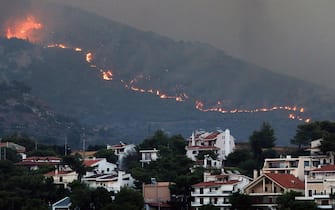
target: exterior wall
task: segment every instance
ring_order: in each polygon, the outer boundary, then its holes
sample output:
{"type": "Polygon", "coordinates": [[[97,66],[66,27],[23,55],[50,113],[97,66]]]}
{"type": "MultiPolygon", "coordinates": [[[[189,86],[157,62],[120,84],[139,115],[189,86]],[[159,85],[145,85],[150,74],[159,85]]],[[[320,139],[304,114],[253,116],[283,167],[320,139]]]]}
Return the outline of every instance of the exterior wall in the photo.
{"type": "Polygon", "coordinates": [[[140,162],[142,163],[142,167],[144,163],[150,163],[152,161],[156,161],[158,158],[158,153],[159,151],[155,149],[151,150],[140,150],[141,155],[141,159],[140,162]]]}
{"type": "Polygon", "coordinates": [[[196,133],[196,136],[193,132],[192,135],[188,140],[188,146],[186,147],[187,153],[186,152],[187,157],[188,157],[193,160],[196,161],[196,157],[201,149],[206,151],[213,150],[218,154],[218,160],[224,160],[230,153],[234,151],[235,147],[235,139],[234,137],[230,135],[230,133],[229,129],[224,130],[226,131],[219,131],[211,133],[208,132],[196,133]],[[208,147],[208,149],[207,149],[203,147],[208,147]],[[216,136],[213,134],[217,134],[216,136]],[[212,139],[210,138],[213,137],[212,139]]]}
{"type": "Polygon", "coordinates": [[[88,172],[87,171],[86,176],[92,175],[96,173],[102,174],[106,174],[111,173],[117,169],[117,168],[116,164],[111,163],[107,162],[105,158],[101,159],[100,160],[100,161],[90,166],[95,168],[92,170],[96,172],[88,172]]]}
{"type": "Polygon", "coordinates": [[[67,188],[67,185],[75,180],[77,180],[77,173],[75,172],[70,172],[72,173],[62,174],[55,174],[53,177],[55,185],[56,184],[63,184],[65,188],[66,186],[67,188]]]}
{"type": "Polygon", "coordinates": [[[307,175],[313,170],[321,166],[326,165],[332,164],[334,163],[334,159],[333,155],[328,156],[324,155],[321,155],[317,156],[301,156],[298,158],[291,158],[291,156],[287,156],[284,158],[275,158],[265,159],[262,171],[264,172],[262,173],[288,173],[293,175],[297,177],[301,180],[305,180],[305,175],[307,175]]]}
{"type": "Polygon", "coordinates": [[[169,187],[169,183],[167,182],[158,182],[155,184],[147,184],[143,185],[143,195],[145,203],[155,203],[162,202],[164,203],[170,201],[170,196],[171,198],[169,187]]]}

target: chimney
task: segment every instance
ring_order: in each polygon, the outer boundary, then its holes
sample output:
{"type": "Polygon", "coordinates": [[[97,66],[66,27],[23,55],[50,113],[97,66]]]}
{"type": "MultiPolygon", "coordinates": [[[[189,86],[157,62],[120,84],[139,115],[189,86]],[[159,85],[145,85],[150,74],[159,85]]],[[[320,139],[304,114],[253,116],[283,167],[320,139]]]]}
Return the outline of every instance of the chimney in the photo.
{"type": "Polygon", "coordinates": [[[253,172],[253,179],[255,180],[259,175],[258,171],[259,172],[257,169],[254,169],[253,172]]]}

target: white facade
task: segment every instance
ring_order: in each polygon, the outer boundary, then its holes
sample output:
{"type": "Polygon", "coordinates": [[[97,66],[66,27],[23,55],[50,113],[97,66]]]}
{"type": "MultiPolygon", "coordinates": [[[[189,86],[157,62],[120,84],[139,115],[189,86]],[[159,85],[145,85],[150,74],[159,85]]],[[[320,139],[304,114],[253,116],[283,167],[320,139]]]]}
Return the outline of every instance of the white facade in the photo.
{"type": "Polygon", "coordinates": [[[107,162],[106,158],[96,158],[92,159],[84,160],[84,165],[86,166],[93,167],[93,170],[89,172],[86,173],[86,175],[101,174],[106,174],[111,173],[117,169],[117,165],[109,162],[107,162]]]}
{"type": "Polygon", "coordinates": [[[109,192],[113,192],[115,193],[119,192],[122,187],[133,187],[134,185],[134,180],[131,175],[123,171],[119,171],[114,173],[108,174],[103,174],[87,176],[83,177],[82,180],[83,182],[88,184],[89,187],[93,188],[102,187],[109,191],[109,192]]]}
{"type": "Polygon", "coordinates": [[[193,190],[191,193],[192,200],[193,200],[191,204],[193,208],[197,209],[204,205],[211,204],[215,206],[220,208],[220,210],[228,210],[231,205],[229,202],[229,196],[233,193],[239,191],[243,192],[243,188],[251,182],[251,178],[245,176],[240,174],[225,173],[218,175],[213,175],[209,173],[204,173],[204,182],[199,183],[192,186],[193,190]]]}
{"type": "Polygon", "coordinates": [[[193,133],[191,137],[190,136],[188,140],[188,144],[186,147],[187,152],[186,155],[191,159],[195,161],[197,160],[197,155],[198,155],[200,151],[214,151],[218,156],[218,160],[219,160],[223,161],[228,155],[234,151],[235,147],[235,138],[230,134],[230,130],[226,129],[225,131],[220,130],[213,132],[209,132],[197,131],[193,133]]]}
{"type": "Polygon", "coordinates": [[[54,181],[54,184],[59,185],[63,185],[65,189],[70,183],[71,183],[76,180],[77,180],[78,174],[74,171],[65,171],[56,169],[56,170],[53,171],[43,175],[47,177],[52,177],[54,181]]]}
{"type": "Polygon", "coordinates": [[[139,151],[141,155],[141,159],[140,161],[142,164],[142,168],[144,164],[147,164],[151,162],[152,161],[156,161],[158,158],[158,154],[159,150],[158,150],[154,148],[155,149],[149,150],[141,150],[139,151]]]}

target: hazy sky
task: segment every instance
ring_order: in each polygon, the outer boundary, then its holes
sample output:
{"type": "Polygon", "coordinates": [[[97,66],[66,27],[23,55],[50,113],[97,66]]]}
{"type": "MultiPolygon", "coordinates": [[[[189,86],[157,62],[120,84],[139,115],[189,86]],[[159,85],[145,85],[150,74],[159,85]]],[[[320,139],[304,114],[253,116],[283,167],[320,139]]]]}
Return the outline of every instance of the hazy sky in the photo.
{"type": "Polygon", "coordinates": [[[335,0],[329,0],[48,0],[50,1],[71,4],[120,22],[145,30],[149,30],[179,40],[193,40],[210,43],[214,46],[222,49],[229,54],[268,68],[274,71],[288,74],[330,87],[335,88],[335,44],[335,0]]]}

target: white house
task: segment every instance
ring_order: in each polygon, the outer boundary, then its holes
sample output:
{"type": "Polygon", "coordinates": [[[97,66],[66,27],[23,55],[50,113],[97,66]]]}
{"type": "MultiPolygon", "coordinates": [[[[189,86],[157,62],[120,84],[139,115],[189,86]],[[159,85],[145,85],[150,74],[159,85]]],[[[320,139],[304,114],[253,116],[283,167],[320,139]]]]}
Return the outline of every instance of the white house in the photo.
{"type": "Polygon", "coordinates": [[[113,192],[115,193],[119,192],[122,187],[133,187],[134,185],[134,180],[131,175],[123,171],[119,171],[117,172],[106,174],[99,174],[89,175],[82,178],[82,181],[92,188],[102,187],[109,191],[109,192],[113,192]]]}
{"type": "Polygon", "coordinates": [[[196,131],[192,133],[191,137],[188,138],[188,144],[186,147],[186,152],[187,150],[186,156],[195,161],[197,160],[197,155],[198,155],[200,151],[214,151],[218,156],[218,160],[219,160],[223,161],[228,155],[234,151],[235,147],[235,138],[230,134],[230,130],[226,129],[225,131],[220,130],[213,132],[196,131]]]}
{"type": "Polygon", "coordinates": [[[121,144],[111,145],[107,145],[107,149],[110,149],[114,151],[114,154],[118,156],[118,164],[120,169],[122,170],[123,168],[123,159],[127,156],[136,152],[135,145],[133,144],[126,144],[122,142],[119,143],[121,144]]]}
{"type": "Polygon", "coordinates": [[[107,162],[106,158],[96,158],[92,159],[88,159],[84,160],[83,164],[86,166],[91,167],[94,169],[91,171],[86,173],[87,176],[95,174],[106,174],[111,173],[117,169],[117,165],[109,162],[107,162]]]}
{"type": "Polygon", "coordinates": [[[230,173],[223,173],[218,175],[214,175],[209,173],[204,173],[204,181],[196,184],[192,186],[193,190],[191,193],[192,200],[193,200],[191,204],[194,209],[198,209],[204,205],[211,204],[215,206],[220,208],[220,210],[229,210],[231,205],[229,201],[229,198],[233,192],[243,191],[243,188],[251,182],[251,178],[237,173],[228,172],[230,173]]]}
{"type": "Polygon", "coordinates": [[[46,177],[52,177],[54,181],[54,184],[59,185],[63,185],[65,189],[66,188],[68,184],[69,184],[75,180],[77,180],[78,174],[74,171],[67,171],[55,169],[54,171],[49,172],[43,175],[46,177]]]}
{"type": "Polygon", "coordinates": [[[150,163],[152,161],[156,161],[158,157],[158,155],[159,149],[158,151],[156,148],[149,150],[141,150],[139,151],[141,155],[141,159],[140,162],[142,163],[142,167],[143,167],[145,163],[146,164],[150,163]]]}

